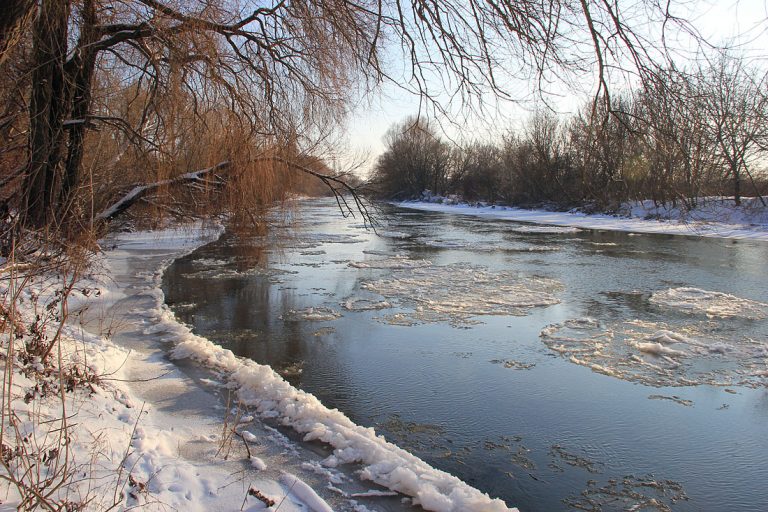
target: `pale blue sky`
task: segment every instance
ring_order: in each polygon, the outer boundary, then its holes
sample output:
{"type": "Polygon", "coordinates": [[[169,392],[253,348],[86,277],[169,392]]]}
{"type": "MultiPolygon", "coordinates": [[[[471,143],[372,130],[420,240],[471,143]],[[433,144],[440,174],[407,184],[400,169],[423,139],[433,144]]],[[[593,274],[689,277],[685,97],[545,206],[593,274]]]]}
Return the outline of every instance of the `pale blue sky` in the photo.
{"type": "MultiPolygon", "coordinates": [[[[745,53],[758,61],[760,65],[768,67],[768,0],[673,0],[673,8],[677,9],[676,14],[686,17],[705,38],[715,44],[722,44],[735,38],[742,40],[745,53]]],[[[393,86],[387,86],[369,102],[361,102],[348,124],[347,145],[349,154],[368,156],[363,169],[369,168],[384,149],[383,137],[391,125],[419,112],[419,99],[393,86]]],[[[453,120],[456,124],[446,127],[447,135],[455,139],[479,139],[488,140],[499,136],[513,127],[519,127],[535,105],[529,102],[524,105],[505,104],[491,106],[495,114],[461,116],[458,112],[453,120]]],[[[593,78],[585,75],[580,81],[582,91],[569,91],[564,86],[555,90],[562,91],[560,98],[552,97],[547,100],[559,111],[566,113],[573,112],[589,98],[594,89],[593,78]]],[[[527,84],[523,83],[515,86],[521,97],[531,93],[527,84]]],[[[682,48],[689,44],[682,40],[670,43],[682,48]]]]}

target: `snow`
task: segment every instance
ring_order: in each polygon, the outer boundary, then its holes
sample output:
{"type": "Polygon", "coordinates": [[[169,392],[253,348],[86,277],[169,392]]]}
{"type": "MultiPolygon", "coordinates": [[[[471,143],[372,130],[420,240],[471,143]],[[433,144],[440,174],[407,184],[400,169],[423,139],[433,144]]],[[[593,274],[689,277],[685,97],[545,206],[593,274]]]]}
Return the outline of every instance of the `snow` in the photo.
{"type": "Polygon", "coordinates": [[[686,352],[669,348],[657,342],[639,342],[634,345],[642,352],[653,354],[660,356],[667,356],[678,357],[687,355],[686,352]]]}
{"type": "MultiPolygon", "coordinates": [[[[553,212],[541,210],[530,210],[513,207],[425,202],[410,201],[394,203],[401,207],[419,210],[459,214],[544,225],[599,230],[696,236],[736,239],[747,239],[768,241],[768,208],[762,206],[758,198],[743,198],[741,206],[735,206],[732,200],[721,198],[701,198],[699,207],[689,211],[669,205],[656,205],[651,201],[639,201],[622,205],[621,216],[601,214],[587,214],[575,211],[565,212],[553,212]]],[[[532,226],[518,229],[533,231],[537,228],[532,226]]]]}
{"type": "Polygon", "coordinates": [[[260,471],[264,471],[267,467],[266,463],[260,458],[256,456],[251,456],[250,458],[251,466],[256,469],[260,471]]]}
{"type": "Polygon", "coordinates": [[[765,367],[766,343],[745,337],[731,330],[713,330],[709,318],[698,318],[673,328],[666,323],[636,320],[611,321],[604,324],[591,318],[578,318],[547,326],[539,332],[541,340],[550,350],[573,363],[612,377],[653,386],[688,386],[704,384],[715,386],[735,385],[755,388],[766,386],[761,372],[765,367]]]}
{"type": "Polygon", "coordinates": [[[659,306],[676,309],[693,314],[704,314],[709,317],[738,317],[752,319],[762,319],[768,317],[768,304],[750,300],[721,292],[705,290],[693,287],[679,287],[653,293],[649,301],[659,306]]]}
{"type": "Polygon", "coordinates": [[[396,256],[391,258],[364,260],[366,261],[349,261],[348,266],[361,269],[412,269],[430,266],[432,264],[429,260],[416,259],[412,259],[402,256],[396,256]]]}
{"type": "MultiPolygon", "coordinates": [[[[412,497],[413,503],[435,512],[490,512],[514,510],[447,473],[438,470],[376,434],[375,430],[355,424],[340,411],[328,409],[314,396],[293,387],[269,367],[238,357],[176,322],[159,289],[162,271],[170,262],[222,233],[218,226],[206,231],[198,225],[181,229],[116,235],[102,244],[110,247],[99,262],[104,271],[87,285],[99,292],[75,297],[70,308],[83,310],[82,324],[65,326],[61,344],[65,361],[86,361],[93,372],[105,379],[93,385],[93,392],[75,392],[67,410],[73,428],[67,445],[73,457],[72,467],[86,472],[87,477],[60,488],[61,497],[90,497],[94,508],[109,508],[115,500],[119,509],[207,511],[212,510],[263,510],[266,506],[256,495],[276,501],[281,512],[333,510],[319,490],[343,482],[336,466],[358,464],[360,479],[374,482],[389,491],[371,490],[359,481],[356,493],[334,494],[344,510],[370,510],[350,498],[389,496],[393,491],[412,497]],[[215,411],[218,399],[190,380],[165,354],[168,350],[181,366],[191,359],[213,374],[200,379],[201,384],[229,387],[245,412],[229,421],[243,439],[233,438],[240,454],[248,443],[250,452],[226,461],[218,453],[227,446],[222,418],[201,415],[197,407],[215,411]],[[278,430],[261,421],[274,421],[303,435],[306,441],[320,440],[334,451],[324,459],[296,445],[278,430]],[[111,318],[110,326],[100,323],[111,318]]],[[[22,373],[20,363],[13,379],[13,404],[22,437],[33,436],[41,446],[59,424],[37,419],[62,417],[57,400],[36,400],[27,405],[23,398],[34,382],[22,373]]],[[[314,309],[293,312],[303,318],[334,319],[338,312],[314,309]]],[[[18,504],[19,496],[6,485],[2,488],[4,507],[18,504]]],[[[52,298],[56,283],[38,283],[33,288],[43,301],[45,289],[52,298]]],[[[36,312],[26,301],[28,320],[36,312]]],[[[33,360],[25,366],[37,367],[41,362],[33,360]]]]}
{"type": "MultiPolygon", "coordinates": [[[[179,334],[172,356],[177,359],[192,359],[229,376],[229,387],[236,389],[239,401],[256,409],[262,416],[279,418],[281,423],[303,434],[305,441],[319,440],[334,447],[334,459],[346,463],[362,463],[361,476],[387,488],[413,497],[415,502],[427,510],[439,512],[477,511],[490,512],[509,510],[501,500],[492,499],[453,476],[433,468],[413,455],[377,436],[373,429],[356,425],[338,410],[325,408],[316,397],[293,387],[271,368],[251,361],[237,358],[234,353],[188,331],[179,334]]],[[[171,312],[164,307],[160,314],[168,322],[173,322],[171,312]]]]}
{"type": "Polygon", "coordinates": [[[310,508],[314,512],[333,512],[330,506],[321,498],[317,494],[312,488],[296,476],[289,473],[283,473],[280,478],[280,482],[287,488],[289,493],[299,498],[300,501],[310,508]]]}
{"type": "Polygon", "coordinates": [[[561,301],[553,294],[561,289],[560,283],[552,279],[539,276],[523,276],[513,272],[493,271],[481,267],[464,264],[434,265],[423,264],[419,266],[396,268],[388,278],[365,280],[360,287],[369,292],[382,296],[385,302],[407,310],[378,318],[382,322],[397,325],[414,325],[419,323],[448,322],[456,326],[480,322],[475,317],[486,315],[505,315],[526,316],[534,308],[552,306],[561,301]]]}

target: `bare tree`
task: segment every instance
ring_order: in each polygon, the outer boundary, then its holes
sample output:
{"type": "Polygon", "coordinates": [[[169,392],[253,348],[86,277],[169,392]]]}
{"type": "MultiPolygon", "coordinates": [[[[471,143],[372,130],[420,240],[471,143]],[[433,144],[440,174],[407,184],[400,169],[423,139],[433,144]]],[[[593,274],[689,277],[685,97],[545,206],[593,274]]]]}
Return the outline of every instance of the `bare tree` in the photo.
{"type": "Polygon", "coordinates": [[[711,139],[706,120],[707,115],[703,105],[703,99],[696,90],[695,81],[687,74],[670,68],[664,73],[660,73],[654,81],[647,83],[641,92],[637,95],[635,108],[640,122],[643,142],[643,182],[637,190],[646,197],[662,203],[672,200],[673,205],[680,198],[690,207],[695,206],[697,198],[713,189],[717,180],[715,173],[716,148],[711,139]]]}
{"type": "Polygon", "coordinates": [[[723,55],[707,68],[699,70],[696,77],[697,95],[705,114],[706,127],[714,144],[724,170],[723,177],[731,180],[734,203],[740,205],[742,195],[742,182],[748,178],[754,187],[752,164],[765,156],[768,137],[768,73],[749,68],[743,60],[723,55]]]}
{"type": "MultiPolygon", "coordinates": [[[[417,94],[439,111],[456,101],[475,106],[489,92],[500,98],[520,99],[505,87],[511,78],[534,80],[540,90],[561,73],[585,74],[596,64],[599,97],[609,99],[608,84],[616,69],[647,79],[655,73],[657,59],[665,57],[662,46],[647,40],[629,24],[635,8],[663,27],[672,19],[666,6],[653,0],[639,0],[627,5],[599,0],[568,1],[498,0],[274,0],[269,2],[241,0],[39,0],[33,32],[33,76],[29,107],[29,160],[21,203],[27,224],[40,227],[66,216],[81,185],[88,134],[95,130],[123,131],[126,138],[152,158],[165,151],[171,161],[178,138],[180,102],[203,123],[210,112],[230,111],[232,119],[273,146],[315,140],[327,126],[342,117],[350,99],[386,80],[417,94]],[[133,91],[130,109],[140,114],[133,119],[112,115],[115,91],[103,90],[104,98],[94,98],[94,92],[107,82],[133,91]]],[[[175,176],[188,170],[174,169],[175,176]]]]}
{"type": "Polygon", "coordinates": [[[450,148],[425,121],[411,118],[390,128],[386,136],[386,150],[378,159],[371,181],[378,193],[384,197],[405,199],[417,197],[426,190],[441,194],[445,192],[451,170],[451,153],[450,148]]]}
{"type": "Polygon", "coordinates": [[[454,156],[449,186],[451,191],[460,193],[462,197],[471,200],[483,200],[495,202],[503,198],[500,184],[504,170],[503,154],[500,148],[492,144],[475,143],[463,148],[458,148],[453,151],[454,156]]]}

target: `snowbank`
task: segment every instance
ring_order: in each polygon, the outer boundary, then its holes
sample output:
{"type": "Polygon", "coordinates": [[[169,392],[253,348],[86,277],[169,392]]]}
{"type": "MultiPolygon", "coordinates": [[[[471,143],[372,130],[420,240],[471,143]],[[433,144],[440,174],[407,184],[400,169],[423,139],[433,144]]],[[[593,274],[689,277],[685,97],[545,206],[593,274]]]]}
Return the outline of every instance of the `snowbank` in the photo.
{"type": "Polygon", "coordinates": [[[697,209],[687,210],[678,207],[654,205],[652,201],[634,202],[623,206],[621,217],[602,214],[586,214],[574,211],[566,212],[553,212],[501,206],[491,206],[480,203],[476,205],[462,204],[409,201],[393,203],[401,207],[419,210],[461,214],[555,226],[565,226],[600,230],[697,236],[736,239],[768,240],[768,209],[755,198],[745,198],[740,206],[734,206],[732,200],[717,198],[706,198],[697,209]]]}
{"type": "MultiPolygon", "coordinates": [[[[61,344],[66,361],[87,361],[92,374],[109,377],[78,392],[68,410],[70,423],[77,424],[67,445],[72,454],[72,466],[87,475],[60,489],[61,499],[74,503],[73,496],[92,500],[93,508],[140,508],[144,510],[182,509],[188,512],[215,510],[264,510],[270,500],[281,504],[280,512],[329,511],[332,507],[294,470],[288,471],[259,451],[267,442],[247,430],[240,430],[243,440],[252,444],[257,451],[240,461],[225,461],[215,455],[222,445],[221,422],[206,425],[199,417],[178,413],[180,396],[187,400],[203,392],[173,364],[162,357],[162,346],[170,347],[173,359],[192,359],[218,374],[218,379],[235,392],[240,404],[303,434],[306,441],[319,440],[333,448],[333,455],[309,465],[332,474],[341,464],[360,464],[359,477],[412,498],[413,503],[434,512],[499,512],[511,510],[501,499],[494,499],[382,438],[373,429],[356,425],[340,411],[327,408],[314,396],[293,387],[271,368],[238,357],[178,323],[164,302],[160,286],[162,270],[177,258],[221,234],[220,227],[204,232],[199,226],[149,233],[118,234],[103,242],[109,248],[101,259],[102,276],[86,286],[99,292],[73,297],[70,308],[87,308],[94,320],[110,316],[115,326],[66,324],[61,344]],[[244,467],[262,477],[241,477],[244,467]],[[127,341],[131,350],[120,344],[127,341]]],[[[26,405],[24,398],[36,383],[21,372],[21,361],[13,377],[14,412],[46,420],[62,416],[55,394],[43,406],[37,399],[26,405]]],[[[48,440],[59,423],[25,421],[23,435],[48,440]]],[[[47,288],[54,298],[56,285],[43,283],[27,291],[41,298],[47,288]]],[[[2,489],[5,505],[19,504],[19,494],[2,489]]],[[[294,312],[303,318],[325,312],[313,310],[294,312]]],[[[27,307],[27,320],[34,320],[35,308],[27,307]]],[[[355,502],[355,510],[366,509],[355,502]]]]}
{"type": "Polygon", "coordinates": [[[235,389],[240,402],[255,408],[263,418],[273,418],[303,434],[306,441],[319,440],[334,447],[333,455],[322,462],[328,468],[344,463],[361,463],[364,467],[360,473],[361,477],[403,494],[413,497],[413,501],[427,510],[439,512],[491,512],[511,510],[500,499],[493,499],[451,475],[433,468],[415,456],[378,436],[373,429],[356,425],[340,411],[326,408],[315,396],[293,387],[270,367],[237,357],[229,350],[221,348],[205,338],[195,335],[185,326],[178,324],[168,308],[161,306],[158,311],[158,319],[169,332],[172,328],[177,339],[171,356],[177,359],[193,359],[222,374],[228,381],[229,387],[235,389]]]}
{"type": "MultiPolygon", "coordinates": [[[[75,510],[183,510],[190,512],[217,510],[266,510],[270,501],[281,504],[280,512],[330,511],[330,507],[299,476],[285,482],[277,475],[244,479],[243,462],[216,456],[222,442],[221,418],[203,417],[176,406],[179,397],[195,401],[205,394],[172,364],[158,356],[157,341],[141,334],[141,324],[147,318],[139,305],[148,300],[156,305],[162,295],[157,293],[158,268],[220,234],[220,228],[204,231],[199,226],[151,233],[123,234],[104,242],[112,247],[94,266],[102,275],[79,281],[69,303],[70,321],[63,325],[51,360],[28,356],[30,336],[23,331],[20,338],[0,334],[4,371],[3,402],[13,414],[3,414],[3,458],[19,486],[0,480],[1,510],[27,509],[35,505],[45,508],[75,510]],[[26,488],[28,502],[19,490],[26,488]],[[121,344],[130,341],[131,350],[121,344]],[[64,369],[62,380],[58,368],[64,369]]],[[[40,276],[25,284],[13,306],[20,324],[37,325],[49,335],[57,330],[58,298],[67,275],[40,276]]],[[[4,268],[0,294],[9,308],[8,269],[4,268]]],[[[266,470],[266,464],[256,456],[250,463],[258,470],[266,470]]],[[[9,476],[7,469],[0,469],[3,476],[9,476]]],[[[259,449],[268,444],[262,438],[259,449]]]]}

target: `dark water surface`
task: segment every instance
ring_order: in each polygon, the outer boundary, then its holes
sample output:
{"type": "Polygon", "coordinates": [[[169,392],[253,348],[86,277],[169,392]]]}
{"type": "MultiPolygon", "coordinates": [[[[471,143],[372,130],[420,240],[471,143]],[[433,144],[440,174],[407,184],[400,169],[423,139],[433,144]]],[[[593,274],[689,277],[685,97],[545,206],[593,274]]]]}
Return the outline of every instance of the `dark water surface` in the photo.
{"type": "Polygon", "coordinates": [[[330,201],[311,201],[297,209],[298,225],[279,227],[263,238],[228,235],[171,265],[164,278],[166,298],[180,320],[239,355],[273,366],[295,385],[318,396],[326,406],[342,410],[357,423],[368,426],[432,464],[523,511],[598,510],[768,511],[768,327],[761,303],[768,303],[768,243],[563,229],[544,232],[520,223],[384,207],[385,225],[376,234],[342,218],[330,201]],[[653,293],[692,288],[735,295],[716,298],[715,305],[733,307],[725,318],[715,310],[686,310],[651,298],[653,293]],[[656,355],[640,347],[657,342],[675,352],[656,355]]]}

